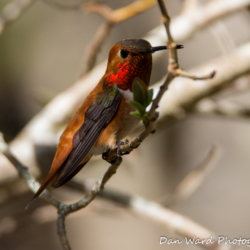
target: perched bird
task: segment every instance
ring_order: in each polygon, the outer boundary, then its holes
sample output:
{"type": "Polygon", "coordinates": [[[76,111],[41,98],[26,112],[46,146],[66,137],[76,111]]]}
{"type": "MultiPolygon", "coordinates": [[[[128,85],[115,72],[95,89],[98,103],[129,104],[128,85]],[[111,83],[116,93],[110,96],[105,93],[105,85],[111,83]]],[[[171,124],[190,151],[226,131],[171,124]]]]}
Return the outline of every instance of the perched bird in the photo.
{"type": "Polygon", "coordinates": [[[89,94],[82,103],[62,134],[57,149],[49,174],[35,195],[32,200],[36,198],[42,193],[44,189],[51,185],[56,188],[64,184],[76,175],[90,159],[92,155],[101,154],[110,149],[115,148],[118,144],[118,154],[121,154],[119,148],[122,143],[121,140],[131,132],[139,122],[137,118],[129,113],[135,109],[127,103],[127,100],[133,100],[132,85],[134,78],[138,76],[148,87],[150,79],[152,67],[152,55],[155,51],[167,49],[167,46],[152,47],[148,41],[141,39],[125,39],[115,44],[110,50],[106,72],[97,85],[89,94]]]}

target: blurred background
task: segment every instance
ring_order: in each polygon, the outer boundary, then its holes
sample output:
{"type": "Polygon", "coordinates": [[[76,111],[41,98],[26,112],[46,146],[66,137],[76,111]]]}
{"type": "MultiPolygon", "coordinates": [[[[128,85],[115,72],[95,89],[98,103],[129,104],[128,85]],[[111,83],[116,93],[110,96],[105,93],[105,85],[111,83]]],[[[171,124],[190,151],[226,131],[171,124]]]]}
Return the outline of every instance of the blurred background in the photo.
{"type": "MultiPolygon", "coordinates": [[[[193,113],[178,121],[166,126],[162,126],[137,149],[123,159],[123,163],[114,177],[108,182],[107,187],[158,202],[164,201],[164,197],[172,192],[184,177],[201,163],[206,156],[212,145],[217,144],[220,148],[220,159],[215,162],[215,167],[191,196],[171,206],[173,210],[186,216],[217,234],[235,238],[250,238],[250,225],[249,221],[250,195],[250,119],[240,117],[234,119],[221,116],[193,113]]],[[[65,6],[79,5],[85,1],[47,0],[40,0],[33,3],[22,16],[4,29],[0,36],[0,130],[4,135],[7,142],[11,141],[39,111],[58,94],[73,85],[79,78],[83,65],[86,47],[91,41],[103,18],[95,14],[87,14],[70,9],[63,9],[53,5],[54,1],[65,6]]],[[[67,234],[73,250],[88,249],[164,249],[196,249],[200,246],[172,245],[159,245],[160,236],[184,239],[161,225],[136,216],[124,208],[97,197],[87,208],[68,217],[66,221],[67,234]]],[[[32,196],[24,180],[16,179],[8,182],[0,183],[0,250],[62,249],[57,233],[56,222],[57,214],[55,209],[38,199],[28,210],[23,210],[32,196]]],[[[181,68],[187,70],[222,56],[226,57],[244,43],[249,43],[250,13],[247,7],[220,18],[206,27],[198,31],[190,38],[182,42],[186,48],[178,52],[181,68]],[[218,33],[223,33],[224,41],[218,33]]],[[[103,45],[97,57],[96,65],[106,59],[113,44],[125,38],[143,38],[150,30],[162,24],[159,7],[155,5],[142,13],[114,26],[103,45]]],[[[109,165],[96,157],[75,177],[79,181],[88,179],[97,180],[104,172],[109,165]]],[[[166,73],[168,60],[167,53],[162,53],[161,58],[154,61],[151,83],[159,82],[166,73]]],[[[57,199],[66,202],[74,202],[81,198],[82,194],[66,187],[51,191],[57,199]]],[[[225,99],[239,103],[245,107],[249,107],[250,87],[243,90],[219,96],[225,99]]],[[[49,168],[57,146],[52,144],[40,165],[43,174],[37,177],[42,181],[49,168]]],[[[173,19],[183,14],[183,6],[186,1],[166,0],[166,4],[173,19]]],[[[132,0],[107,0],[101,2],[114,9],[121,8],[133,2],[132,0]]],[[[0,10],[13,1],[0,0],[0,10]]],[[[248,85],[249,76],[245,75],[239,84],[248,85]]],[[[196,1],[202,6],[216,1],[196,1]]],[[[6,175],[0,170],[0,175],[6,175]]],[[[248,247],[239,246],[243,249],[248,247]]]]}

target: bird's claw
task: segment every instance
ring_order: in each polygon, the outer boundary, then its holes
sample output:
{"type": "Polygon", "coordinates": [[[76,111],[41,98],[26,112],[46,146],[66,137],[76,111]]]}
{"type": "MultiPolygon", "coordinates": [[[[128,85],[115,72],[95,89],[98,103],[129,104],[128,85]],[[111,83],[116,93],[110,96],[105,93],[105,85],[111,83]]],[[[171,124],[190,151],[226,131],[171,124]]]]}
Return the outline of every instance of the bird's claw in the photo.
{"type": "Polygon", "coordinates": [[[118,146],[117,150],[117,154],[120,156],[122,156],[130,153],[131,152],[126,152],[122,153],[120,148],[122,144],[123,145],[126,144],[122,141],[117,141],[116,144],[118,146]]]}

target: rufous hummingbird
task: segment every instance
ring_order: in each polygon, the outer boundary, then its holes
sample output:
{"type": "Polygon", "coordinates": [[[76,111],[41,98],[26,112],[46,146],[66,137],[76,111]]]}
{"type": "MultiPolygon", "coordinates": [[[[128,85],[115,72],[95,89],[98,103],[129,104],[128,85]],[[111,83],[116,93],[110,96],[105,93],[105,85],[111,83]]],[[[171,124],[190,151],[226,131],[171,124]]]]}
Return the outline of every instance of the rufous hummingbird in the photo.
{"type": "Polygon", "coordinates": [[[32,200],[36,198],[42,193],[44,189],[51,185],[56,188],[64,184],[76,175],[90,159],[94,155],[102,154],[108,150],[118,146],[118,154],[122,154],[120,150],[121,140],[131,132],[139,122],[138,118],[130,114],[135,109],[127,103],[127,100],[133,100],[132,86],[133,80],[137,77],[141,79],[148,88],[150,79],[152,67],[152,54],[156,51],[168,49],[164,46],[152,47],[148,41],[141,39],[125,39],[115,44],[110,50],[106,72],[94,89],[88,95],[84,101],[83,101],[61,136],[51,168],[48,175],[34,196],[32,200]]]}

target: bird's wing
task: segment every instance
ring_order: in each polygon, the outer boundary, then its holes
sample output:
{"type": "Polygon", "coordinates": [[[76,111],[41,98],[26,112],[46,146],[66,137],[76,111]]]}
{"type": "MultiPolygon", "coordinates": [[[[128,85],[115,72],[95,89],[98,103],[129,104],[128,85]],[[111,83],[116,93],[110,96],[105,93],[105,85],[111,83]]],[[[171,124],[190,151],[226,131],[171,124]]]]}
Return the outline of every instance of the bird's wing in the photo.
{"type": "Polygon", "coordinates": [[[96,102],[91,105],[85,112],[84,122],[77,131],[74,135],[73,140],[73,145],[69,148],[71,149],[69,153],[63,151],[62,158],[59,156],[62,163],[56,170],[51,171],[35,195],[32,200],[38,197],[43,191],[46,187],[53,183],[53,187],[58,187],[62,185],[71,179],[86,163],[90,159],[91,155],[88,155],[91,149],[95,143],[114,115],[121,100],[122,95],[117,88],[114,86],[105,91],[97,98],[96,102]],[[86,156],[86,162],[82,162],[86,156]],[[64,154],[67,153],[65,157],[64,154]]]}
{"type": "Polygon", "coordinates": [[[104,94],[98,98],[97,102],[89,107],[86,112],[84,122],[80,128],[75,134],[73,140],[73,147],[70,153],[58,171],[56,179],[52,186],[54,187],[58,187],[62,185],[72,178],[83,166],[79,167],[82,161],[88,154],[101,134],[108,124],[115,113],[120,102],[122,96],[119,91],[116,87],[113,87],[104,94]]]}

